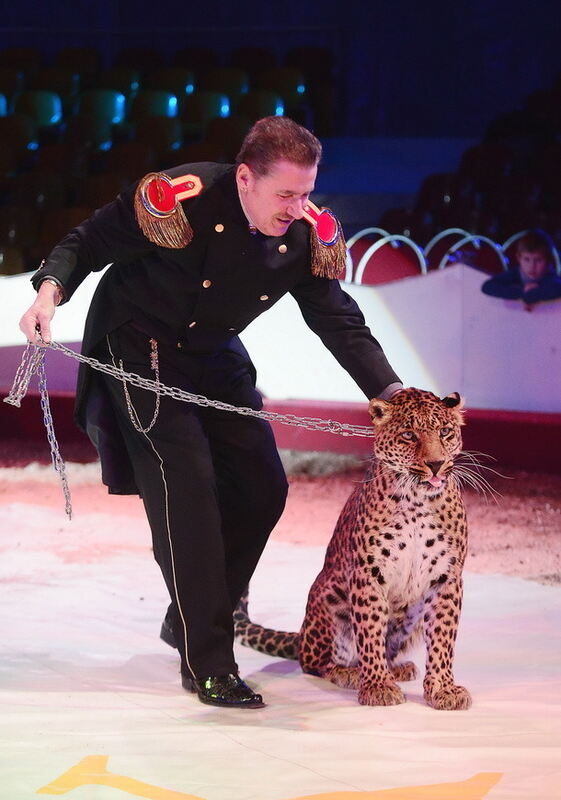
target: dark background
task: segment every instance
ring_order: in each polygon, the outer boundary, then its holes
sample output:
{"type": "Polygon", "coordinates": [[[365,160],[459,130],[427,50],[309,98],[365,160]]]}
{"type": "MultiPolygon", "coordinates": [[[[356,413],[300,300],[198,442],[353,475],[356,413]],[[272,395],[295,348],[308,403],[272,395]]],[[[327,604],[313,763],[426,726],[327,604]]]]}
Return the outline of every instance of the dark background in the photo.
{"type": "Polygon", "coordinates": [[[219,49],[226,63],[230,52],[239,45],[260,44],[275,48],[281,60],[288,47],[303,44],[328,45],[334,51],[338,109],[337,135],[421,137],[436,136],[481,138],[488,122],[499,114],[521,107],[529,93],[549,86],[561,69],[560,0],[538,0],[532,3],[503,0],[474,0],[470,2],[416,2],[405,0],[363,2],[359,0],[285,3],[257,2],[227,3],[213,0],[197,3],[170,1],[157,3],[144,0],[42,0],[16,0],[2,8],[0,47],[28,45],[41,47],[47,56],[70,45],[94,45],[101,49],[108,65],[120,48],[131,46],[153,46],[170,56],[185,45],[203,45],[219,49]]]}

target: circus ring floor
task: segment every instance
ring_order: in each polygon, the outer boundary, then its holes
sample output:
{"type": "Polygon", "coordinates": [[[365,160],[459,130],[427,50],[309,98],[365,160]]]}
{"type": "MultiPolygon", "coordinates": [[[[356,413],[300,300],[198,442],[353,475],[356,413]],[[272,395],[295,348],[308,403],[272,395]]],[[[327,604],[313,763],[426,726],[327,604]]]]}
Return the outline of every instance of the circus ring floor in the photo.
{"type": "MultiPolygon", "coordinates": [[[[222,711],[203,705],[180,689],[177,655],[157,638],[166,600],[164,586],[151,554],[148,530],[138,499],[107,496],[99,485],[97,464],[68,464],[75,519],[66,521],[60,488],[50,467],[33,464],[0,468],[0,524],[3,531],[1,573],[2,586],[1,717],[1,796],[7,800],[26,800],[37,795],[66,795],[77,800],[115,800],[122,796],[160,800],[442,800],[553,800],[561,797],[561,477],[518,473],[498,483],[503,496],[497,503],[467,494],[471,541],[466,577],[466,596],[456,656],[456,679],[470,688],[475,702],[468,712],[436,712],[424,704],[420,680],[404,685],[406,704],[387,708],[360,707],[353,693],[301,673],[298,665],[239,648],[237,655],[242,674],[264,694],[268,707],[259,711],[222,711]]],[[[293,475],[286,514],[275,531],[252,584],[252,616],[277,628],[296,629],[302,617],[307,590],[322,562],[324,549],[338,512],[359,472],[319,476],[293,475]]]]}

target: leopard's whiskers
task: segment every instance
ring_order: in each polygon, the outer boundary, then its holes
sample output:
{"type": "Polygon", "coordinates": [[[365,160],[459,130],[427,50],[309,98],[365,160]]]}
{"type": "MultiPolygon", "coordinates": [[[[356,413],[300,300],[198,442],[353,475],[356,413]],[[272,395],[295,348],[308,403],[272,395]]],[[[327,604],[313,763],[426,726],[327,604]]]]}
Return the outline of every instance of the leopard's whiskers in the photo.
{"type": "Polygon", "coordinates": [[[363,459],[364,463],[366,464],[364,476],[363,480],[355,479],[351,483],[358,484],[366,484],[371,483],[375,475],[378,460],[373,453],[370,457],[363,459]]]}
{"type": "Polygon", "coordinates": [[[460,464],[461,466],[465,466],[461,459],[467,459],[470,465],[472,465],[478,469],[484,470],[504,479],[513,479],[512,476],[505,475],[492,467],[481,462],[481,458],[486,458],[496,462],[495,456],[478,451],[474,451],[462,450],[458,455],[455,462],[460,464]]]}
{"type": "Polygon", "coordinates": [[[492,497],[497,502],[499,497],[502,497],[501,493],[494,488],[487,479],[479,474],[468,465],[460,465],[456,464],[451,476],[460,490],[465,486],[469,486],[484,496],[492,497]]]}
{"type": "Polygon", "coordinates": [[[463,449],[460,454],[472,456],[475,458],[484,458],[494,461],[498,460],[494,456],[488,453],[482,451],[470,450],[463,449]]]}
{"type": "Polygon", "coordinates": [[[495,460],[491,455],[477,451],[462,450],[455,459],[453,470],[458,479],[458,486],[469,486],[479,493],[485,496],[492,496],[495,501],[502,496],[501,492],[494,488],[486,476],[482,474],[483,470],[490,474],[507,480],[511,477],[501,473],[498,470],[483,463],[481,459],[484,458],[495,460]]]}

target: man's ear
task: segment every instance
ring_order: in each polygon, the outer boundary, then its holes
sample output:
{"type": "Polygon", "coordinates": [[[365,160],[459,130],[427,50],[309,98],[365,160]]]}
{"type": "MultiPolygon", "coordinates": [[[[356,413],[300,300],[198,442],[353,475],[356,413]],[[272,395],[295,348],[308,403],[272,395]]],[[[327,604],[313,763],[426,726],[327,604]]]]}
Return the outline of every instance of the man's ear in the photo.
{"type": "Polygon", "coordinates": [[[237,184],[240,190],[245,191],[249,189],[251,177],[251,171],[248,165],[243,162],[237,166],[236,177],[237,184]]]}

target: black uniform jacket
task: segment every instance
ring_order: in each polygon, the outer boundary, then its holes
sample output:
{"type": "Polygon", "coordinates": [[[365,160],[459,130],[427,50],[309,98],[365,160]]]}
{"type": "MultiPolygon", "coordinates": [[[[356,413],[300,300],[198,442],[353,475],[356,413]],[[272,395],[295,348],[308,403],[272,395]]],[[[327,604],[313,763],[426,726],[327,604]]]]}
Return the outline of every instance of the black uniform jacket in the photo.
{"type": "MultiPolygon", "coordinates": [[[[283,237],[271,237],[251,232],[239,201],[235,178],[235,166],[202,162],[179,166],[166,172],[171,178],[189,174],[199,175],[204,188],[200,194],[181,203],[194,234],[191,243],[180,249],[163,248],[149,241],[139,227],[134,214],[134,185],[77,227],[58,244],[31,280],[36,288],[47,275],[60,280],[67,301],[88,274],[112,264],[102,278],[92,300],[85,327],[82,350],[88,356],[107,333],[130,320],[152,337],[194,352],[215,352],[225,347],[244,350],[236,335],[289,291],[296,300],[306,322],[369,398],[378,395],[388,384],[399,381],[377,341],[372,336],[355,301],[342,291],[338,281],[312,276],[310,261],[310,225],[302,220],[293,222],[283,237]]],[[[85,429],[92,370],[80,369],[77,396],[77,422],[85,429]]]]}

